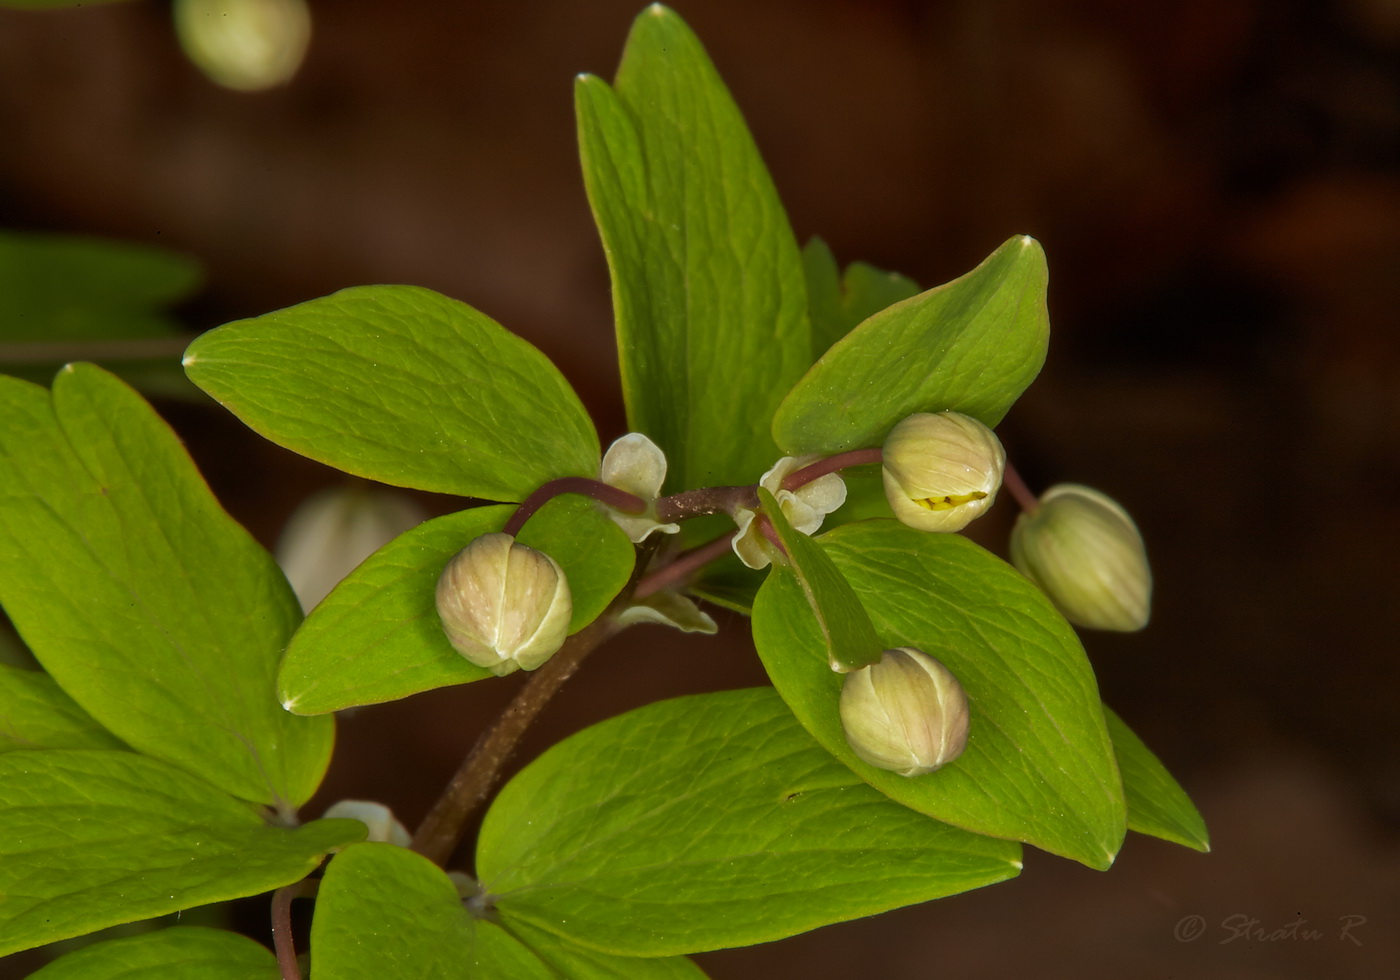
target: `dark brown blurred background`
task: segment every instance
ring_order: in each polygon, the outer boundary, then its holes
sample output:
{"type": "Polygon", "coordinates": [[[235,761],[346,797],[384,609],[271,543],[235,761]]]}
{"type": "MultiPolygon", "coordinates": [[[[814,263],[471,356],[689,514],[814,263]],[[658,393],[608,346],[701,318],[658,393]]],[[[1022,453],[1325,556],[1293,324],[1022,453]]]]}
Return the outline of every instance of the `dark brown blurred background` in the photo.
{"type": "MultiPolygon", "coordinates": [[[[1197,799],[1214,835],[1210,856],[1135,837],[1107,875],[1033,852],[1013,883],[771,945],[699,958],[717,980],[763,977],[1387,978],[1400,975],[1400,747],[1397,597],[1400,505],[1400,0],[1156,0],[1127,4],[1096,0],[677,0],[745,111],[801,239],[820,233],[843,262],[862,258],[931,285],[962,273],[1013,232],[1034,234],[1049,253],[1054,339],[1046,371],[1001,428],[1014,459],[1035,486],[1068,479],[1104,488],[1139,518],[1158,579],[1154,623],[1139,636],[1085,636],[1106,698],[1142,734],[1197,799]],[[1268,932],[1303,919],[1319,938],[1233,939],[1228,925],[1253,919],[1268,932]]],[[[208,264],[209,286],[184,312],[192,331],[370,281],[421,283],[479,307],[553,356],[595,412],[604,442],[625,431],[611,346],[608,282],[577,171],[570,96],[575,72],[611,75],[639,0],[403,3],[322,0],[305,68],[288,87],[253,96],[217,89],[181,56],[164,2],[136,2],[53,13],[0,12],[0,227],[102,234],[183,249],[208,264]]],[[[346,719],[328,785],[307,813],[346,795],[383,800],[414,823],[483,725],[516,687],[514,677],[363,710],[346,719]]],[[[518,762],[572,730],[661,696],[762,683],[741,620],[721,615],[726,642],[640,628],[597,656],[551,708],[518,762]]],[[[211,404],[162,403],[229,509],[269,545],[295,503],[336,474],[263,444],[211,404]]],[[[978,526],[977,538],[1002,554],[1011,516],[1005,505],[978,526]]]]}

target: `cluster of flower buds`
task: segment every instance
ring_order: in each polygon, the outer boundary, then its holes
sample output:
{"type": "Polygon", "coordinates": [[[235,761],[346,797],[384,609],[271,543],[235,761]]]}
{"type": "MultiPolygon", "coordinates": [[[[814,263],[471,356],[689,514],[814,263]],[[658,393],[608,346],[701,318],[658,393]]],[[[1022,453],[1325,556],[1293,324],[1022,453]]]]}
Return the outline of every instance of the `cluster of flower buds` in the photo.
{"type": "Polygon", "coordinates": [[[966,747],[969,728],[969,708],[966,694],[955,676],[938,660],[914,648],[905,647],[886,650],[879,661],[846,675],[840,698],[839,712],[848,743],[857,756],[870,765],[911,777],[932,772],[955,760],[966,747]]]}
{"type": "Polygon", "coordinates": [[[533,670],[548,660],[565,643],[573,610],[570,591],[563,569],[548,555],[517,543],[512,535],[491,532],[477,538],[448,562],[437,583],[436,606],[449,643],[466,659],[501,676],[519,669],[533,670]]]}
{"type": "Polygon", "coordinates": [[[896,517],[906,525],[922,531],[955,533],[991,507],[1000,486],[1005,466],[1005,451],[994,432],[977,420],[957,412],[947,411],[936,414],[920,413],[909,416],[894,426],[884,442],[882,472],[886,497],[896,517]]]}
{"type": "Polygon", "coordinates": [[[1039,586],[1071,623],[1090,628],[1129,632],[1143,628],[1149,620],[1152,580],[1143,540],[1132,518],[1119,504],[1093,488],[1072,484],[1058,484],[1043,493],[1036,508],[1025,512],[1018,518],[1011,537],[1012,564],[1039,586]]]}

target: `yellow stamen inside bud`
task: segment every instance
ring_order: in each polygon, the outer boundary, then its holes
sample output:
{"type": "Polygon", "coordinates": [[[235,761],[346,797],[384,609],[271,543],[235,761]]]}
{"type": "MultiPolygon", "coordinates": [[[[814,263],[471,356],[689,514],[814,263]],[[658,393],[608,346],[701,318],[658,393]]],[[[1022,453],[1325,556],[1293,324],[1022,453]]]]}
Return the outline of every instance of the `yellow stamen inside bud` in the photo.
{"type": "Polygon", "coordinates": [[[911,498],[915,504],[927,510],[934,511],[950,510],[959,506],[975,501],[986,499],[989,495],[981,490],[965,494],[923,498],[911,498]]]}

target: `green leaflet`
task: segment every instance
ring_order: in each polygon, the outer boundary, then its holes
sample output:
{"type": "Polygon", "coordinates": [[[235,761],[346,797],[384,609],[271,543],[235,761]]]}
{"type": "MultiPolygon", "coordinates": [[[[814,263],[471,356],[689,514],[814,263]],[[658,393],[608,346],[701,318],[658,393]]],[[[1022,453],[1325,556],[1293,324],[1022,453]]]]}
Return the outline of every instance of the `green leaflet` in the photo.
{"type": "Polygon", "coordinates": [[[88,340],[118,340],[175,335],[178,325],[161,310],[192,293],[202,277],[198,264],[185,256],[155,248],[82,236],[31,234],[0,231],[0,342],[57,343],[88,340]]]}
{"type": "Polygon", "coordinates": [[[611,270],[622,380],[630,428],[650,435],[668,455],[670,489],[751,482],[778,456],[766,430],[778,401],[811,361],[802,266],[796,243],[772,183],[739,112],[696,37],[674,12],[653,4],[635,20],[613,88],[594,76],[581,76],[575,89],[579,139],[585,184],[611,270]]]}
{"type": "Polygon", "coordinates": [[[101,726],[66,694],[46,673],[0,665],[0,752],[24,749],[53,748],[123,749],[122,743],[101,726]]]}
{"type": "Polygon", "coordinates": [[[1033,239],[1023,236],[1010,239],[970,273],[877,312],[832,346],[783,399],[773,420],[772,435],[785,454],[828,453],[879,445],[892,426],[911,413],[956,410],[994,427],[1038,373],[1044,360],[1048,338],[1048,319],[1045,303],[1047,276],[1043,251],[1033,239]]]}
{"type": "Polygon", "coordinates": [[[199,927],[176,926],[149,933],[95,943],[63,956],[30,975],[29,980],[144,980],[155,977],[165,980],[281,980],[282,975],[271,951],[255,941],[228,931],[199,927]]]}
{"type": "Polygon", "coordinates": [[[1175,843],[1203,852],[1210,851],[1208,830],[1199,812],[1181,787],[1147,746],[1131,731],[1117,714],[1105,706],[1104,713],[1122,778],[1128,808],[1127,823],[1128,829],[1175,843]]]}
{"type": "Polygon", "coordinates": [[[842,274],[830,249],[822,239],[814,236],[801,251],[807,287],[814,356],[818,357],[863,321],[896,302],[915,296],[919,291],[917,283],[901,274],[885,271],[863,262],[852,262],[842,274]]]}
{"type": "Polygon", "coordinates": [[[913,646],[939,659],[959,678],[971,702],[972,721],[968,747],[957,761],[932,774],[909,779],[862,763],[847,746],[837,708],[843,678],[828,668],[825,645],[800,589],[790,576],[771,575],[760,591],[753,610],[754,643],[779,693],[820,744],[892,800],[969,831],[1023,841],[1102,870],[1111,864],[1125,833],[1125,803],[1091,668],[1072,629],[1035,588],[1008,565],[959,535],[920,533],[893,521],[872,520],[842,526],[816,539],[853,588],[886,647],[913,646]]]}
{"type": "Polygon", "coordinates": [[[104,928],[214,902],[256,894],[292,883],[310,873],[328,850],[364,838],[365,827],[356,820],[316,821],[294,830],[271,826],[251,807],[194,776],[156,760],[130,752],[50,749],[0,753],[0,955],[104,928]]]}
{"type": "MultiPolygon", "coordinates": [[[[292,639],[279,672],[279,696],[288,710],[307,715],[399,699],[418,692],[495,676],[461,657],[445,638],[435,606],[435,585],[448,560],[477,536],[500,530],[515,508],[498,506],[473,509],[431,520],[398,537],[367,559],[314,609],[292,639]]],[[[561,565],[569,581],[574,606],[570,632],[576,632],[596,619],[629,580],[636,554],[624,532],[591,501],[573,495],[554,499],[528,520],[517,540],[549,554],[561,565]]]]}
{"type": "Polygon", "coordinates": [[[869,617],[849,584],[817,543],[792,528],[771,493],[760,487],[758,491],[764,512],[772,522],[789,556],[789,563],[778,566],[774,574],[791,574],[802,590],[823,636],[829,665],[832,670],[848,671],[878,661],[886,648],[876,635],[869,617]]]}
{"type": "Polygon", "coordinates": [[[350,473],[394,485],[503,501],[519,501],[548,480],[566,476],[596,476],[601,454],[592,422],[567,381],[541,352],[471,307],[424,288],[405,286],[356,287],[266,315],[225,325],[197,338],[184,356],[188,377],[263,436],[291,450],[350,473]]]}
{"type": "Polygon", "coordinates": [[[333,739],[331,719],[301,719],[282,711],[275,698],[274,679],[278,658],[301,614],[296,600],[272,557],[220,508],[176,437],[142,399],[114,377],[91,365],[78,364],[60,371],[52,391],[0,377],[0,498],[0,600],[34,654],[62,689],[100,724],[133,748],[183,767],[241,798],[285,808],[297,806],[313,793],[327,765],[333,739]]]}
{"type": "Polygon", "coordinates": [[[624,959],[573,947],[552,935],[501,915],[499,924],[472,917],[464,907],[455,886],[443,871],[416,853],[386,844],[369,843],[348,847],[330,863],[321,885],[312,928],[312,980],[380,980],[403,977],[422,977],[437,980],[612,980],[703,980],[703,974],[685,959],[624,959]]]}
{"type": "Polygon", "coordinates": [[[657,703],[594,726],[551,748],[506,785],[485,818],[477,848],[477,874],[505,922],[523,921],[583,946],[627,956],[669,955],[759,943],[1015,877],[1020,868],[1018,845],[957,830],[890,801],[833,759],[805,732],[770,688],[688,696],[657,703]]]}

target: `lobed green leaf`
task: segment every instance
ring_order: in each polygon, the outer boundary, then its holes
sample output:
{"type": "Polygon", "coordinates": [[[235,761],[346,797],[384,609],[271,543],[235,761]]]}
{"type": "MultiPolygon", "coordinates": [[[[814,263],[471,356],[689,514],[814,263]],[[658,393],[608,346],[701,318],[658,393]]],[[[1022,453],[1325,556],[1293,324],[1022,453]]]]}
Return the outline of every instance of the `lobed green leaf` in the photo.
{"type": "Polygon", "coordinates": [[[1202,817],[1183,789],[1146,745],[1132,732],[1117,714],[1105,706],[1104,713],[1122,778],[1127,805],[1127,829],[1175,843],[1203,852],[1210,851],[1208,830],[1202,817]]]}
{"type": "Polygon", "coordinates": [[[0,600],[33,653],[63,690],[100,724],[133,748],[198,774],[235,796],[288,809],[305,801],[321,781],[333,743],[332,720],[294,718],[277,704],[274,681],[278,658],[301,615],[296,598],[270,555],[221,509],[173,432],[135,392],[101,369],[80,363],[60,371],[51,392],[13,379],[0,378],[0,493],[0,600]]]}
{"type": "Polygon", "coordinates": [[[1020,872],[1018,846],[961,831],[893,803],[834,760],[806,733],[770,688],[692,696],[656,703],[594,726],[551,748],[505,786],[485,818],[477,849],[478,878],[504,922],[525,922],[582,946],[620,955],[660,956],[757,943],[1002,881],[1020,872]]]}
{"type": "Polygon", "coordinates": [[[188,377],[264,437],[289,449],[352,474],[394,485],[503,501],[519,501],[545,482],[564,476],[596,476],[601,452],[591,419],[566,380],[544,354],[472,307],[424,288],[408,286],[362,286],[216,329],[195,340],[184,356],[188,377]]]}
{"type": "Polygon", "coordinates": [[[0,665],[0,752],[23,749],[68,748],[122,749],[126,747],[78,705],[45,672],[0,665]]]}
{"type": "Polygon", "coordinates": [[[797,245],[770,178],[740,114],[697,38],[675,13],[655,3],[635,20],[613,88],[594,76],[580,76],[575,92],[584,181],[610,266],[623,390],[631,429],[649,434],[667,454],[671,489],[752,482],[778,456],[767,430],[777,402],[812,360],[802,267],[797,245]]]}
{"type": "Polygon", "coordinates": [[[624,959],[573,947],[550,934],[500,915],[491,921],[475,917],[465,908],[453,881],[440,869],[416,853],[386,844],[368,843],[348,847],[331,862],[321,884],[312,929],[312,980],[382,980],[386,977],[430,977],[436,980],[479,980],[484,977],[529,980],[703,980],[703,974],[685,959],[624,959]]]}
{"type": "Polygon", "coordinates": [[[29,980],[142,980],[153,976],[163,980],[281,980],[282,975],[274,956],[267,948],[251,939],[228,931],[201,927],[177,926],[153,932],[94,943],[63,956],[30,975],[29,980]]]}
{"type": "Polygon", "coordinates": [[[852,587],[886,647],[911,646],[939,659],[958,677],[971,703],[971,729],[967,748],[959,758],[935,773],[909,778],[868,765],[857,758],[847,744],[837,709],[843,678],[829,669],[825,642],[798,584],[788,575],[771,575],[760,591],[753,610],[754,643],[778,692],[821,745],[890,799],[972,832],[1023,841],[1102,870],[1111,864],[1125,834],[1125,805],[1093,673],[1075,633],[1037,589],[1007,564],[959,535],[919,533],[893,521],[872,520],[842,526],[816,539],[852,587]]]}
{"type": "MultiPolygon", "coordinates": [[[[279,672],[279,696],[287,710],[306,716],[399,699],[419,692],[495,676],[461,657],[446,639],[435,606],[436,582],[449,559],[479,535],[500,530],[515,508],[496,506],[473,509],[431,520],[398,537],[367,559],[314,609],[292,639],[279,672]]],[[[574,608],[569,632],[576,632],[595,620],[630,579],[636,552],[621,529],[590,500],[568,496],[556,498],[529,519],[516,540],[549,554],[560,564],[569,582],[574,608]]]]}
{"type": "Polygon", "coordinates": [[[1043,251],[1032,238],[1020,236],[1010,239],[968,274],[875,313],[830,348],[784,398],[773,420],[772,431],[777,445],[787,454],[830,453],[879,445],[892,426],[915,412],[960,411],[994,427],[1038,373],[1044,361],[1049,330],[1045,299],[1047,276],[1043,251]]]}
{"type": "Polygon", "coordinates": [[[209,783],[160,761],[130,752],[46,749],[0,753],[0,955],[104,928],[215,902],[257,894],[297,881],[315,869],[325,852],[364,837],[364,824],[347,820],[315,821],[294,830],[271,825],[250,805],[234,799],[209,783]]]}

